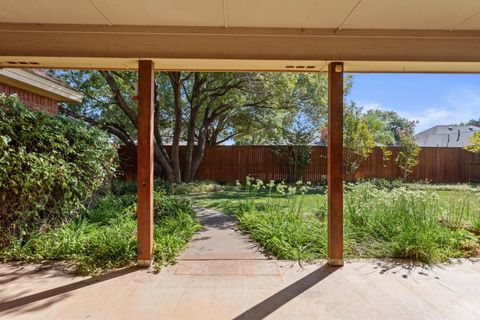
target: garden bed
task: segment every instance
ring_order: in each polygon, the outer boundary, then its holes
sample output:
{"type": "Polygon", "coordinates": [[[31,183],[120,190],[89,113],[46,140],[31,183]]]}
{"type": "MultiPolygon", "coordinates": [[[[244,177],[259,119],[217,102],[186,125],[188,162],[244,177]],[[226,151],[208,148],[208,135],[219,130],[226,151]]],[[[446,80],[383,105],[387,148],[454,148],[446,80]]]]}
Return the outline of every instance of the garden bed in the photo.
{"type": "MultiPolygon", "coordinates": [[[[480,255],[480,239],[477,232],[480,228],[480,189],[476,186],[431,186],[424,184],[397,184],[389,186],[381,186],[368,182],[345,185],[344,225],[346,257],[355,258],[403,258],[428,263],[444,262],[451,258],[472,257],[480,255]]],[[[269,183],[266,187],[263,183],[250,181],[248,186],[239,187],[237,191],[225,191],[215,193],[199,198],[199,204],[217,208],[235,216],[241,228],[273,255],[280,259],[311,260],[327,257],[327,210],[325,188],[315,188],[302,185],[290,186],[269,183]]]]}
{"type": "MultiPolygon", "coordinates": [[[[127,266],[135,263],[137,254],[136,209],[136,202],[135,188],[127,187],[120,188],[116,186],[113,191],[97,197],[89,208],[82,210],[78,216],[72,219],[68,219],[59,226],[45,229],[20,237],[12,238],[9,246],[0,250],[0,258],[4,261],[42,262],[56,260],[72,261],[78,266],[78,270],[83,273],[98,273],[105,269],[127,266]]],[[[178,254],[182,251],[192,236],[200,227],[190,202],[176,197],[166,195],[160,191],[156,191],[154,201],[154,260],[157,266],[173,262],[178,254]]]]}

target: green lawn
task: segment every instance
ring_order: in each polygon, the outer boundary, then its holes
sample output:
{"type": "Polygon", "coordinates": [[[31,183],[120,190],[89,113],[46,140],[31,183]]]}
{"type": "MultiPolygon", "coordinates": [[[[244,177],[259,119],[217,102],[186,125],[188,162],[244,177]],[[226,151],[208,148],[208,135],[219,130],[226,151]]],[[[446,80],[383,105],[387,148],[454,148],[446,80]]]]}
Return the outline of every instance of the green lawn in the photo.
{"type": "MultiPolygon", "coordinates": [[[[345,188],[345,247],[347,257],[384,257],[412,259],[427,263],[441,262],[453,258],[478,256],[480,252],[480,189],[476,186],[461,185],[445,186],[418,184],[410,184],[386,188],[368,183],[354,185],[347,184],[345,188]]],[[[279,194],[274,186],[270,192],[260,187],[249,187],[250,191],[233,190],[210,193],[197,198],[197,203],[202,206],[212,207],[233,215],[237,218],[240,226],[273,255],[282,259],[311,260],[326,257],[326,197],[323,191],[310,190],[307,194],[297,194],[288,196],[279,194]]]]}

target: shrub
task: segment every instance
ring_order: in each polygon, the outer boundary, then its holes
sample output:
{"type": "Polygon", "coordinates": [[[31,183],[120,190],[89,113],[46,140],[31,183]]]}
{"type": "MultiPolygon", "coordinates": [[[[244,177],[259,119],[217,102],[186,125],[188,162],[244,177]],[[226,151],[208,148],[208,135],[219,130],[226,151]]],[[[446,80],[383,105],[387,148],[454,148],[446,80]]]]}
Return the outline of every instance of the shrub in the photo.
{"type": "Polygon", "coordinates": [[[395,160],[398,166],[402,172],[404,181],[406,181],[408,176],[412,171],[412,170],[418,163],[417,157],[420,153],[421,149],[417,144],[412,135],[408,133],[404,132],[399,132],[400,141],[399,142],[399,146],[400,148],[397,156],[395,160]]]}
{"type": "Polygon", "coordinates": [[[0,95],[0,232],[3,236],[0,246],[7,244],[5,235],[20,235],[61,220],[68,215],[73,215],[81,206],[84,199],[92,194],[114,171],[116,150],[103,132],[79,121],[70,119],[60,115],[50,115],[45,112],[31,111],[24,106],[16,96],[0,95]]]}
{"type": "MultiPolygon", "coordinates": [[[[81,272],[99,272],[107,268],[126,266],[134,262],[137,254],[136,211],[135,196],[130,194],[122,195],[107,194],[98,199],[92,208],[82,209],[80,216],[62,224],[53,230],[35,232],[25,241],[14,239],[7,248],[0,250],[0,258],[4,261],[26,261],[67,260],[76,262],[81,272]]],[[[156,264],[160,265],[172,262],[200,227],[190,204],[186,201],[178,200],[160,193],[155,193],[155,199],[154,252],[156,264]]]]}
{"type": "Polygon", "coordinates": [[[375,141],[368,127],[367,119],[361,114],[361,110],[353,105],[346,109],[344,115],[344,135],[343,139],[344,147],[344,160],[343,167],[345,180],[353,180],[355,172],[357,171],[360,166],[361,162],[368,158],[371,153],[372,153],[375,146],[375,141]]]}
{"type": "Polygon", "coordinates": [[[207,180],[199,181],[194,181],[186,183],[173,183],[166,181],[161,181],[157,180],[155,183],[155,190],[163,192],[166,194],[184,195],[193,194],[206,193],[220,191],[224,189],[224,187],[216,182],[207,180]]]}
{"type": "Polygon", "coordinates": [[[480,153],[480,132],[475,132],[470,138],[470,142],[471,144],[469,146],[465,147],[465,149],[474,153],[480,153]]]}

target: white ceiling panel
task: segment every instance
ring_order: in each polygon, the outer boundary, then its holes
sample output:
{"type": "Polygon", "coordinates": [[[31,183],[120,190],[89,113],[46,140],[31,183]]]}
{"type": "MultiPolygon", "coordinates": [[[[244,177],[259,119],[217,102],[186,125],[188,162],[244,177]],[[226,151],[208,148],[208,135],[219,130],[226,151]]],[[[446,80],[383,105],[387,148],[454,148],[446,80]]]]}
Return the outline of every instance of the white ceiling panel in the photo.
{"type": "Polygon", "coordinates": [[[399,0],[395,1],[391,0],[363,0],[346,21],[342,27],[347,28],[384,29],[438,29],[447,30],[451,29],[468,17],[480,10],[480,0],[399,0]]]}
{"type": "Polygon", "coordinates": [[[227,17],[228,25],[232,27],[287,27],[298,28],[302,27],[329,28],[336,28],[339,24],[348,14],[358,0],[292,0],[288,1],[282,0],[227,0],[227,17]]]}
{"type": "Polygon", "coordinates": [[[52,23],[75,24],[107,24],[108,22],[96,9],[89,0],[76,0],[72,1],[66,0],[0,0],[0,22],[36,23],[52,23]]]}
{"type": "Polygon", "coordinates": [[[184,26],[224,26],[223,4],[222,0],[140,0],[130,1],[108,0],[93,0],[96,5],[112,24],[123,25],[161,25],[184,26]]]}
{"type": "Polygon", "coordinates": [[[473,15],[467,20],[460,24],[455,27],[455,30],[480,30],[480,9],[479,12],[474,15],[473,15]]]}

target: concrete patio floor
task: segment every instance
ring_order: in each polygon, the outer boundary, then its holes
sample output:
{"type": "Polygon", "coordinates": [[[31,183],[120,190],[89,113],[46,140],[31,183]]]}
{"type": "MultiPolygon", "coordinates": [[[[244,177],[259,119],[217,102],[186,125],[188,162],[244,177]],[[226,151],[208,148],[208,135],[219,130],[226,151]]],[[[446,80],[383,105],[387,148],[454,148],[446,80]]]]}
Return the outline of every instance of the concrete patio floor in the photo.
{"type": "Polygon", "coordinates": [[[303,265],[293,262],[271,260],[264,256],[248,238],[234,230],[234,222],[228,216],[207,210],[199,213],[200,218],[207,228],[197,235],[175,265],[163,268],[159,273],[134,267],[113,271],[98,277],[80,277],[72,274],[68,266],[61,265],[51,266],[31,265],[17,266],[9,264],[0,265],[0,319],[6,319],[254,319],[394,319],[480,319],[480,263],[465,260],[427,270],[392,261],[372,260],[349,261],[343,268],[332,268],[321,263],[303,265]]]}

